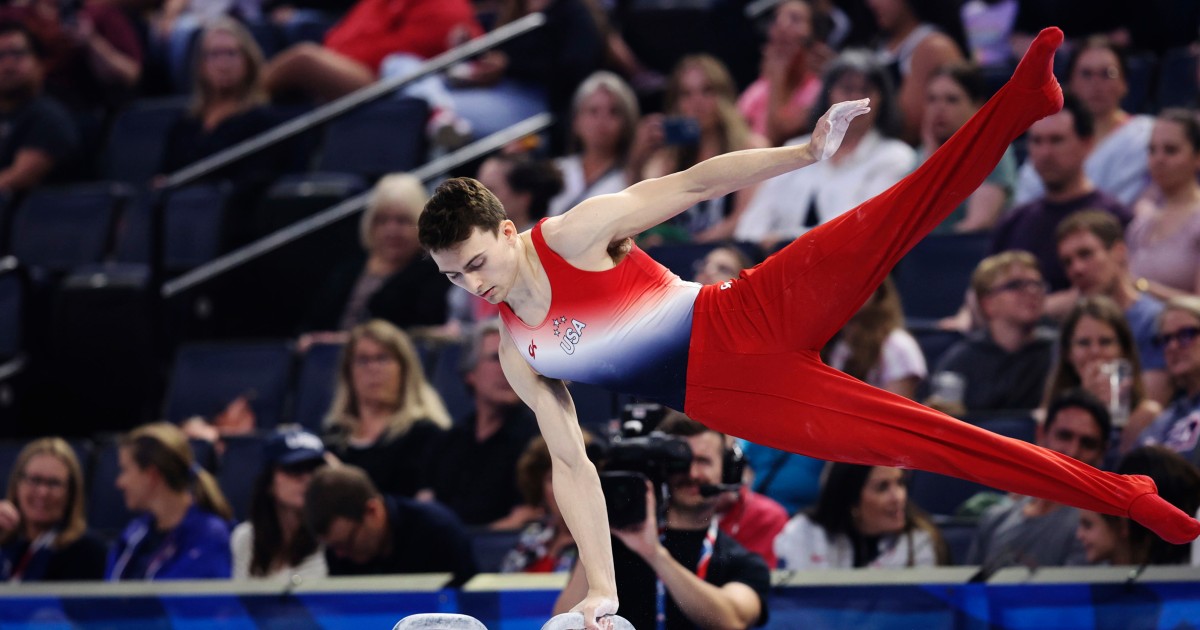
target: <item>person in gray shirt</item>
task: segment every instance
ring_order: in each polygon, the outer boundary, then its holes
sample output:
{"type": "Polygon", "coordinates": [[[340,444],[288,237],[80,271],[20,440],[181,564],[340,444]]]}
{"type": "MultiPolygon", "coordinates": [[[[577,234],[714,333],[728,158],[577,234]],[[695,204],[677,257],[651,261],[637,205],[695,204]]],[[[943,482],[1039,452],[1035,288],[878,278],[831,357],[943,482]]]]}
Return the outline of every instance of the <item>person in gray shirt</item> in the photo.
{"type": "MultiPolygon", "coordinates": [[[[980,564],[989,572],[1007,566],[1023,565],[1030,567],[1081,565],[1086,563],[1085,553],[1075,534],[1079,519],[1079,511],[1072,507],[1033,497],[1013,496],[990,508],[984,514],[967,557],[967,564],[980,564]]],[[[1051,402],[1045,422],[1038,430],[1038,441],[1040,445],[1094,466],[1098,465],[1106,452],[1111,425],[1110,415],[1102,403],[1084,389],[1073,389],[1051,402]]]]}

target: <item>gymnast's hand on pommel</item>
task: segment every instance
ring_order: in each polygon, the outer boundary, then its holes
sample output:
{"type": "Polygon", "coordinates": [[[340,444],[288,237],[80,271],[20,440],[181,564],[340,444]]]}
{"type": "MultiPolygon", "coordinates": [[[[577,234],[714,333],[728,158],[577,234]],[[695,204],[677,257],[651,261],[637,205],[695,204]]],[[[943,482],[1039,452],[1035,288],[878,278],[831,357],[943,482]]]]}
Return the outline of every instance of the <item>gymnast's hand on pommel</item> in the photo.
{"type": "Polygon", "coordinates": [[[853,119],[870,111],[869,98],[859,100],[836,103],[818,120],[814,128],[808,147],[811,158],[815,161],[827,160],[836,153],[853,119]]]}
{"type": "Polygon", "coordinates": [[[617,602],[614,598],[594,594],[589,592],[587,597],[577,605],[570,610],[574,612],[579,612],[583,614],[586,630],[612,630],[614,624],[610,616],[617,612],[617,602]]]}

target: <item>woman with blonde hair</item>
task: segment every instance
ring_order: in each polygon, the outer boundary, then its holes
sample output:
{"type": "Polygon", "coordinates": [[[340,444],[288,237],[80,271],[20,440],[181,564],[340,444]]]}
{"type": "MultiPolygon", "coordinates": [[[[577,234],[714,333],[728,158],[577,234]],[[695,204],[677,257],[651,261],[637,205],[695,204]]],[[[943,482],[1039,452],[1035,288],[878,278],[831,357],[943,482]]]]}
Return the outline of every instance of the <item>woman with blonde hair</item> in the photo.
{"type": "Polygon", "coordinates": [[[140,514],[126,527],[110,554],[106,574],[107,581],[229,578],[231,574],[230,525],[232,512],[214,477],[196,463],[186,436],[179,428],[170,423],[159,422],[141,426],[120,439],[118,454],[119,472],[115,485],[123,493],[127,508],[140,514]]]}
{"type": "MultiPolygon", "coordinates": [[[[684,57],[677,65],[668,83],[666,97],[666,116],[649,116],[645,118],[635,141],[634,153],[639,154],[651,147],[656,148],[640,174],[642,179],[650,179],[681,171],[712,157],[734,151],[768,146],[767,140],[751,130],[736,106],[737,95],[732,77],[722,62],[706,53],[684,57]],[[694,125],[695,135],[684,133],[678,136],[666,126],[675,125],[674,121],[681,121],[685,130],[694,125]]],[[[649,233],[658,237],[644,242],[681,241],[711,242],[730,238],[737,220],[757,187],[751,186],[725,196],[697,204],[649,233]]]]}
{"type": "Polygon", "coordinates": [[[451,425],[451,419],[438,393],[427,380],[418,354],[412,342],[404,332],[384,320],[373,320],[352,328],[340,360],[334,400],[326,420],[327,430],[326,443],[332,453],[345,463],[363,468],[382,493],[411,497],[420,489],[425,459],[437,437],[451,425]]]}
{"type": "Polygon", "coordinates": [[[924,357],[915,339],[904,329],[904,319],[899,294],[893,281],[888,277],[843,328],[834,342],[823,353],[829,365],[869,384],[912,399],[915,395],[917,386],[928,372],[924,357]]]}
{"type": "Polygon", "coordinates": [[[19,582],[103,579],[107,550],[105,543],[86,529],[83,476],[80,465],[72,448],[60,437],[46,437],[29,442],[18,454],[8,481],[6,499],[0,502],[0,581],[19,582]]]}
{"type": "MultiPolygon", "coordinates": [[[[374,318],[384,319],[401,328],[441,325],[446,321],[448,282],[429,258],[422,256],[416,229],[418,218],[428,197],[425,187],[417,177],[407,173],[393,173],[380,179],[371,192],[359,226],[360,241],[364,251],[334,268],[311,303],[302,328],[306,331],[344,331],[374,318]]],[[[345,335],[318,334],[312,340],[343,343],[345,335]]]]}

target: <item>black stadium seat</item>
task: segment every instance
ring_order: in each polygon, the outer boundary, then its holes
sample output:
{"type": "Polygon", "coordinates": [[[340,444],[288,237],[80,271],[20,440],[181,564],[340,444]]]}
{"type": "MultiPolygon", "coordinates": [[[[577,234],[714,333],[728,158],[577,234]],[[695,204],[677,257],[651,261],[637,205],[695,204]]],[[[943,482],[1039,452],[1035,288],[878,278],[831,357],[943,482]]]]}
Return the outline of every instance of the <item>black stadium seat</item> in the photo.
{"type": "Polygon", "coordinates": [[[129,195],[129,188],[121,184],[101,183],[58,188],[40,189],[30,193],[15,210],[10,231],[10,251],[26,266],[53,272],[64,272],[78,265],[99,262],[107,254],[112,227],[117,214],[129,195]]]}
{"type": "Polygon", "coordinates": [[[318,157],[317,171],[358,174],[374,178],[388,173],[413,170],[422,163],[425,153],[425,127],[429,109],[424,101],[412,98],[381,100],[351,112],[329,123],[318,157]]]}
{"type": "Polygon", "coordinates": [[[234,512],[235,519],[239,521],[244,520],[249,513],[255,482],[263,467],[265,438],[257,435],[224,437],[224,450],[219,459],[216,477],[219,485],[234,512]]]}
{"type": "Polygon", "coordinates": [[[210,419],[238,396],[246,395],[254,412],[258,430],[271,430],[282,420],[293,359],[293,348],[289,342],[276,341],[255,343],[194,343],[181,346],[176,355],[170,378],[166,403],[166,415],[171,422],[179,422],[197,414],[210,419]]]}
{"type": "Polygon", "coordinates": [[[187,98],[174,98],[135,101],[124,109],[115,119],[100,164],[100,173],[103,178],[143,187],[156,175],[160,173],[167,134],[176,121],[186,112],[187,98]]]}
{"type": "Polygon", "coordinates": [[[315,433],[321,433],[321,426],[332,402],[336,384],[338,363],[342,348],[342,344],[313,344],[301,358],[296,382],[294,411],[292,421],[315,433]]]}

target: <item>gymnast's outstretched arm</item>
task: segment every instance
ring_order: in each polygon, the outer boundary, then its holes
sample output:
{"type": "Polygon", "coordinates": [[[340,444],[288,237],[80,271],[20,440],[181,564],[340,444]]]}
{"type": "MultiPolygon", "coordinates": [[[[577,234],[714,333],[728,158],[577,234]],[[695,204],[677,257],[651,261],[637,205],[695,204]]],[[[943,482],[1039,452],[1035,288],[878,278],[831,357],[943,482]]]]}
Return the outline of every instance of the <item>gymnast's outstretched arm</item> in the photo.
{"type": "Polygon", "coordinates": [[[852,119],[869,111],[868,100],[861,100],[834,104],[817,123],[810,142],[802,145],[737,151],[710,158],[684,171],[637,183],[622,192],[590,198],[564,214],[547,220],[542,232],[555,251],[572,262],[587,262],[589,257],[604,255],[610,244],[635,235],[673,217],[701,201],[722,196],[742,188],[830,157],[836,152],[852,119]]]}

